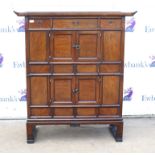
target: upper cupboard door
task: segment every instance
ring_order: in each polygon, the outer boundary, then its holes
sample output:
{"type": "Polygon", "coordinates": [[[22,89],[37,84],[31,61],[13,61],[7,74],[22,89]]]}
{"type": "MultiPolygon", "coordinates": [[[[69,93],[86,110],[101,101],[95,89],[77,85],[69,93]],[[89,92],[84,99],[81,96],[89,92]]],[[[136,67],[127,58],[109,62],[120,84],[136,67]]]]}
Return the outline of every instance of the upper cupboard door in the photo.
{"type": "Polygon", "coordinates": [[[47,61],[48,49],[48,33],[44,31],[34,31],[32,32],[33,31],[29,32],[29,60],[32,61],[47,61]]]}
{"type": "Polygon", "coordinates": [[[121,61],[122,57],[121,59],[122,56],[121,55],[122,50],[121,52],[122,48],[121,47],[121,31],[104,31],[103,33],[102,31],[101,44],[102,50],[101,48],[102,53],[102,57],[104,61],[121,61]]]}
{"type": "Polygon", "coordinates": [[[51,48],[50,56],[50,60],[53,61],[73,61],[74,55],[74,48],[72,47],[73,45],[74,37],[74,33],[69,31],[70,32],[66,31],[58,31],[60,32],[55,32],[51,33],[50,44],[50,50],[51,48]]]}
{"type": "Polygon", "coordinates": [[[77,60],[80,61],[96,61],[98,60],[100,56],[99,55],[100,39],[100,32],[96,31],[80,31],[78,32],[77,33],[77,42],[74,47],[75,47],[76,55],[77,60]]]}

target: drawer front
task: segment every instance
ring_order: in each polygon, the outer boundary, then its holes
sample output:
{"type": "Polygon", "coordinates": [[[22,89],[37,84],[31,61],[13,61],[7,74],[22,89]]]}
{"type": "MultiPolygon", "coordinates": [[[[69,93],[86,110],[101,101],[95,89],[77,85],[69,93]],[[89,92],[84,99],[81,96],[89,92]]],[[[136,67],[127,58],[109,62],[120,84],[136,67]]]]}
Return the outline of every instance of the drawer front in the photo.
{"type": "Polygon", "coordinates": [[[53,28],[97,28],[97,19],[54,19],[53,22],[53,28]]]}
{"type": "Polygon", "coordinates": [[[73,116],[73,108],[54,108],[54,117],[65,117],[65,116],[69,117],[70,115],[70,117],[73,116]]]}
{"type": "Polygon", "coordinates": [[[77,65],[77,72],[80,73],[97,73],[97,66],[95,65],[77,65]]]}
{"type": "Polygon", "coordinates": [[[49,73],[50,71],[50,66],[48,65],[31,65],[29,68],[29,72],[32,73],[49,73]]]}
{"type": "Polygon", "coordinates": [[[111,115],[119,115],[119,109],[117,108],[99,108],[99,115],[101,116],[104,115],[102,116],[111,115]]]}
{"type": "Polygon", "coordinates": [[[31,108],[30,110],[31,116],[50,116],[50,109],[48,108],[42,108],[38,107],[40,108],[31,108]]]}
{"type": "Polygon", "coordinates": [[[52,20],[46,19],[30,19],[29,22],[29,28],[50,28],[52,24],[52,20]]]}
{"type": "Polygon", "coordinates": [[[101,28],[110,29],[120,29],[121,27],[121,19],[102,19],[101,22],[101,28]]]}
{"type": "Polygon", "coordinates": [[[53,71],[55,74],[60,73],[71,73],[69,74],[73,73],[73,66],[71,65],[54,65],[53,70],[53,71]]]}
{"type": "Polygon", "coordinates": [[[117,64],[118,65],[113,65],[110,64],[106,65],[100,65],[100,72],[103,73],[119,73],[121,70],[121,66],[117,64]]]}
{"type": "Polygon", "coordinates": [[[97,114],[97,109],[95,108],[77,108],[77,117],[80,116],[91,116],[95,117],[97,114]]]}

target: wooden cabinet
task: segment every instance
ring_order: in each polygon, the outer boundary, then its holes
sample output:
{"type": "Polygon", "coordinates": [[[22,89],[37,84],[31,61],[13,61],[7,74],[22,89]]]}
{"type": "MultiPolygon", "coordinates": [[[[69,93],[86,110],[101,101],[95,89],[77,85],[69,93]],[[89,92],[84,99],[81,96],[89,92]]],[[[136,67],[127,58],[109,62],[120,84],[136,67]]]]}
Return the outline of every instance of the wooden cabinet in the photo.
{"type": "Polygon", "coordinates": [[[128,13],[118,12],[30,12],[20,13],[16,12],[17,15],[21,16],[25,16],[26,40],[26,53],[27,75],[27,108],[28,112],[27,125],[27,143],[34,143],[35,127],[38,125],[63,124],[77,125],[84,124],[110,124],[110,130],[117,141],[122,141],[123,129],[122,106],[123,84],[124,54],[124,42],[125,16],[131,16],[135,14],[135,12],[128,13]]]}

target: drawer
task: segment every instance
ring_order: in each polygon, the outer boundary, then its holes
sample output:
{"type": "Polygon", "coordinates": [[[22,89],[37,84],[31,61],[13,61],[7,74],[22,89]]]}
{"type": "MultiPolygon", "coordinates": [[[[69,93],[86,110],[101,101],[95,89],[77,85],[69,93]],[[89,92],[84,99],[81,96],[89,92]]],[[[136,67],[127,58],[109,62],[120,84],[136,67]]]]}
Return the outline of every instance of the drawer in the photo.
{"type": "Polygon", "coordinates": [[[73,108],[54,108],[54,117],[61,116],[73,116],[73,108]]]}
{"type": "Polygon", "coordinates": [[[29,28],[50,28],[52,24],[52,20],[48,19],[29,19],[29,23],[28,21],[29,25],[29,28]]]}
{"type": "Polygon", "coordinates": [[[120,29],[121,27],[121,19],[102,19],[101,22],[101,28],[110,29],[120,29]]]}
{"type": "Polygon", "coordinates": [[[97,66],[95,65],[77,65],[77,72],[80,73],[96,73],[97,71],[97,66]]]}
{"type": "Polygon", "coordinates": [[[56,73],[73,73],[73,66],[71,65],[54,65],[53,72],[56,73]]]}
{"type": "Polygon", "coordinates": [[[100,65],[100,72],[103,73],[116,73],[120,72],[120,65],[116,64],[118,65],[113,65],[110,64],[106,65],[100,65]]]}
{"type": "Polygon", "coordinates": [[[29,72],[32,73],[49,73],[50,69],[50,66],[48,65],[31,65],[29,68],[29,72]]]}
{"type": "Polygon", "coordinates": [[[31,108],[30,110],[31,116],[50,116],[50,109],[48,108],[42,108],[38,107],[40,108],[31,108]]]}
{"type": "Polygon", "coordinates": [[[108,115],[119,115],[119,113],[118,108],[99,108],[99,115],[105,115],[103,116],[108,115]]]}
{"type": "Polygon", "coordinates": [[[53,22],[53,28],[86,28],[84,29],[89,28],[97,28],[97,22],[98,24],[97,19],[54,19],[53,22]]]}
{"type": "Polygon", "coordinates": [[[80,116],[94,116],[95,118],[96,115],[96,111],[97,113],[96,108],[77,108],[77,117],[80,116]]]}

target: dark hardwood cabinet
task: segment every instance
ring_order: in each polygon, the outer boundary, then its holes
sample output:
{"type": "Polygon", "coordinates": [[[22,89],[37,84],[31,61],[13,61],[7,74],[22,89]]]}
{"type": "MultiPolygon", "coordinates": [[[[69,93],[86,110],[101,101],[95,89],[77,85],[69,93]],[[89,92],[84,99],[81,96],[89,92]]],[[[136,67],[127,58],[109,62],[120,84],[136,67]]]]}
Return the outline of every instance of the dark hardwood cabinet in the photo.
{"type": "Polygon", "coordinates": [[[82,124],[110,124],[110,130],[117,141],[122,141],[123,131],[122,105],[123,85],[124,53],[125,18],[125,16],[132,16],[137,12],[124,13],[126,12],[19,12],[14,12],[19,16],[25,16],[26,46],[27,82],[27,109],[28,113],[27,124],[27,143],[34,143],[35,133],[35,128],[37,125],[68,124],[72,126],[76,126],[82,124]]]}

